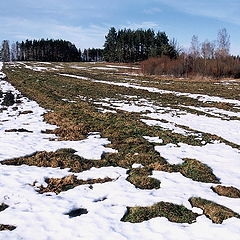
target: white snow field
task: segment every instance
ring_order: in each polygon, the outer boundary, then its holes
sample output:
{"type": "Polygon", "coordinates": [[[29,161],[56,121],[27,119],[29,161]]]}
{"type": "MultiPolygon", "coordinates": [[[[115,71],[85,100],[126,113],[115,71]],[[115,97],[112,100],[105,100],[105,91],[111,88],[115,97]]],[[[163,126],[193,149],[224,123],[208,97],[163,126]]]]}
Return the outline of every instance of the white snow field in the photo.
{"type": "MultiPolygon", "coordinates": [[[[188,200],[192,197],[199,197],[210,200],[227,207],[240,214],[240,200],[217,195],[210,189],[217,184],[197,182],[185,177],[179,173],[171,173],[160,171],[153,171],[152,177],[161,181],[160,189],[141,190],[126,180],[128,176],[127,169],[116,167],[93,168],[87,171],[74,174],[80,179],[86,180],[109,177],[114,180],[110,182],[94,184],[93,187],[86,185],[79,186],[58,195],[54,193],[39,194],[32,185],[35,181],[37,186],[46,185],[45,178],[61,178],[72,174],[69,169],[49,168],[23,165],[19,166],[0,165],[0,204],[5,202],[9,207],[0,213],[0,224],[6,224],[16,226],[14,231],[0,231],[0,240],[99,240],[174,240],[178,239],[185,240],[236,240],[240,239],[240,219],[234,217],[224,220],[222,224],[216,224],[204,215],[199,216],[193,224],[170,222],[167,218],[159,217],[139,223],[120,222],[128,207],[141,206],[150,206],[161,201],[183,205],[194,212],[202,214],[202,210],[198,208],[192,208],[188,200]],[[71,218],[65,214],[73,209],[85,208],[89,213],[71,218]]],[[[61,148],[72,148],[76,150],[78,155],[88,159],[100,160],[103,153],[117,151],[106,146],[111,141],[101,137],[101,133],[90,133],[87,139],[80,141],[57,141],[57,136],[41,133],[47,129],[54,129],[58,127],[44,122],[42,115],[48,110],[42,108],[35,102],[25,97],[5,79],[5,74],[1,72],[3,64],[0,62],[0,91],[4,92],[11,91],[15,96],[19,95],[20,102],[0,112],[0,161],[28,155],[38,151],[55,151],[61,148]],[[4,132],[13,129],[23,129],[28,131],[20,132],[4,132]]],[[[189,113],[182,110],[159,107],[152,102],[145,99],[137,99],[125,96],[129,101],[118,102],[111,99],[104,99],[95,102],[104,110],[114,112],[118,110],[140,113],[143,122],[149,125],[158,125],[165,129],[177,132],[183,135],[197,134],[175,125],[182,125],[198,131],[214,134],[230,142],[240,145],[240,120],[224,120],[219,116],[211,117],[189,113]]],[[[157,136],[143,136],[149,142],[158,144],[155,148],[169,163],[174,164],[182,163],[184,158],[194,158],[210,166],[223,185],[240,188],[240,150],[224,143],[216,141],[202,146],[193,146],[182,143],[178,144],[166,144],[157,136]]],[[[187,94],[170,91],[176,95],[182,95],[202,101],[227,102],[240,107],[240,101],[196,94],[187,94]]],[[[141,89],[164,94],[166,90],[144,87],[135,85],[98,80],[103,83],[141,89]]],[[[239,117],[239,113],[213,108],[201,110],[211,114],[222,114],[226,117],[234,116],[239,117]]],[[[99,81],[65,73],[64,76],[93,82],[99,81]]],[[[34,71],[41,71],[36,65],[34,71]]],[[[136,162],[135,167],[143,167],[136,162]]],[[[111,64],[106,67],[115,68],[111,64]]],[[[0,108],[2,102],[0,97],[0,108]]]]}

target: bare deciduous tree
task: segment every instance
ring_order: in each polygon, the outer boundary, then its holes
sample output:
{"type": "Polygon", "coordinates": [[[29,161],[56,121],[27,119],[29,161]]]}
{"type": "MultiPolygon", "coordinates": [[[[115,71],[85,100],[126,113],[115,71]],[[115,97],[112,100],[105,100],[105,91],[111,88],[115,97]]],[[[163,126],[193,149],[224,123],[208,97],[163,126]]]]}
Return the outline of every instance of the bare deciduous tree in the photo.
{"type": "Polygon", "coordinates": [[[193,34],[190,48],[190,55],[195,59],[199,57],[200,57],[200,46],[198,38],[198,36],[194,35],[193,34]]]}
{"type": "Polygon", "coordinates": [[[217,46],[216,57],[225,57],[229,55],[230,49],[230,36],[227,32],[226,28],[222,28],[224,29],[220,29],[218,33],[217,40],[217,46]]]}
{"type": "Polygon", "coordinates": [[[211,42],[207,40],[205,40],[201,45],[201,54],[204,59],[210,59],[214,58],[215,52],[215,45],[216,45],[214,41],[212,42],[211,42]]]}

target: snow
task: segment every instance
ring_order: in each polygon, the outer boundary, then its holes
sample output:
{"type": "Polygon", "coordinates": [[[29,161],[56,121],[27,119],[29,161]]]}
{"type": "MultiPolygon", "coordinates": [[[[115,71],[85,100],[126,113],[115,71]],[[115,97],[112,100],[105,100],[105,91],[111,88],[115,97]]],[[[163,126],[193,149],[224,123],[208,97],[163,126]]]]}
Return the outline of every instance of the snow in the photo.
{"type": "Polygon", "coordinates": [[[198,111],[202,111],[202,112],[210,114],[214,116],[222,117],[223,118],[236,117],[240,118],[240,112],[233,112],[225,110],[212,107],[198,107],[188,106],[188,108],[193,109],[198,111]]]}
{"type": "MultiPolygon", "coordinates": [[[[81,76],[75,76],[75,78],[83,80],[91,80],[89,78],[81,76]]],[[[69,74],[59,74],[60,76],[71,77],[73,76],[69,74]]]]}
{"type": "Polygon", "coordinates": [[[220,181],[225,185],[231,185],[240,188],[240,178],[239,174],[240,164],[239,157],[240,151],[229,146],[223,143],[207,144],[203,146],[193,146],[181,143],[177,145],[170,144],[163,146],[156,146],[155,148],[160,154],[163,157],[171,164],[177,164],[182,163],[182,159],[187,158],[196,159],[209,166],[212,168],[215,175],[220,178],[220,181]]]}
{"type": "Polygon", "coordinates": [[[90,69],[101,70],[110,70],[117,71],[119,70],[115,68],[105,67],[93,67],[90,69]]]}
{"type": "Polygon", "coordinates": [[[127,66],[115,65],[106,65],[107,67],[114,68],[130,69],[134,70],[138,70],[141,68],[137,67],[131,67],[127,66]]]}
{"type": "MultiPolygon", "coordinates": [[[[93,82],[102,83],[111,85],[122,86],[130,88],[132,88],[144,90],[155,93],[166,94],[173,94],[177,96],[184,96],[192,98],[202,102],[214,102],[229,103],[238,106],[240,106],[240,102],[239,100],[229,99],[221,98],[223,97],[211,96],[202,94],[198,94],[186,93],[174,91],[160,89],[153,87],[147,87],[133,84],[129,83],[119,82],[115,82],[99,80],[89,79],[90,78],[84,80],[89,80],[93,82]]],[[[68,77],[76,78],[80,78],[80,76],[68,74],[68,77]]]]}
{"type": "MultiPolygon", "coordinates": [[[[188,127],[195,130],[207,133],[214,134],[227,140],[236,144],[240,144],[240,121],[238,120],[224,120],[217,118],[209,117],[202,115],[198,115],[190,113],[185,113],[183,112],[182,114],[176,113],[151,113],[144,115],[147,117],[155,119],[152,125],[156,124],[160,121],[156,121],[156,119],[164,120],[188,127]]],[[[147,122],[151,123],[151,119],[147,122]]]]}
{"type": "MultiPolygon", "coordinates": [[[[106,152],[116,152],[112,148],[103,147],[110,143],[107,139],[101,138],[100,134],[89,135],[86,140],[78,141],[49,141],[53,138],[58,139],[55,135],[44,134],[41,132],[50,129],[55,130],[56,126],[48,124],[43,121],[43,114],[47,112],[46,110],[42,108],[35,102],[30,100],[25,97],[20,97],[22,104],[15,104],[0,114],[0,144],[1,148],[0,153],[0,161],[6,159],[28,155],[38,151],[55,151],[60,148],[72,148],[76,150],[76,154],[88,159],[101,159],[101,155],[106,152]],[[10,130],[12,129],[25,129],[32,132],[5,132],[5,130],[10,130]],[[31,113],[25,114],[20,113],[26,111],[31,111],[31,113]],[[15,106],[19,109],[14,110],[15,106]]],[[[20,92],[14,89],[15,88],[6,81],[0,80],[0,88],[5,92],[10,91],[14,94],[20,94],[20,92]]]]}
{"type": "Polygon", "coordinates": [[[163,143],[163,140],[158,137],[156,137],[144,136],[144,140],[145,139],[150,142],[153,143],[163,143]]]}
{"type": "MultiPolygon", "coordinates": [[[[221,224],[215,224],[209,219],[203,215],[198,217],[196,222],[192,224],[171,223],[165,218],[156,218],[136,224],[120,221],[126,211],[127,207],[140,206],[149,206],[161,201],[171,202],[177,204],[182,204],[193,211],[201,214],[202,210],[198,208],[192,208],[188,200],[192,196],[201,197],[216,202],[240,213],[240,199],[235,199],[219,196],[210,189],[214,184],[197,182],[187,178],[179,173],[170,173],[159,171],[153,171],[152,177],[161,181],[161,189],[141,190],[136,188],[126,180],[127,176],[127,169],[116,167],[93,168],[87,171],[75,174],[78,178],[84,180],[109,177],[114,180],[103,184],[85,185],[79,186],[58,195],[53,193],[39,194],[31,184],[36,181],[36,186],[45,185],[45,178],[60,178],[70,175],[69,169],[50,168],[30,166],[8,166],[0,164],[0,203],[7,203],[10,207],[0,213],[0,223],[13,225],[17,227],[14,231],[0,231],[0,239],[17,240],[63,240],[67,239],[76,240],[134,240],[138,239],[151,240],[172,240],[179,239],[188,240],[239,239],[240,233],[240,219],[234,218],[227,219],[221,224]],[[71,209],[84,208],[88,210],[87,214],[72,218],[66,215],[71,209]]],[[[86,139],[81,141],[57,141],[56,135],[42,134],[42,130],[57,128],[43,121],[43,114],[48,111],[42,108],[35,102],[21,96],[21,104],[16,104],[0,113],[0,160],[23,156],[38,151],[54,151],[60,148],[72,148],[76,150],[78,155],[88,159],[100,160],[103,152],[117,152],[105,146],[111,141],[101,137],[99,133],[90,133],[86,139]],[[23,128],[33,132],[4,132],[13,128],[18,129],[23,128]],[[19,114],[24,111],[33,111],[26,114],[19,114]],[[55,141],[48,139],[53,137],[55,141]],[[18,109],[14,110],[17,105],[18,109]]],[[[240,151],[224,143],[216,142],[202,146],[193,146],[182,143],[164,145],[163,141],[157,136],[143,136],[148,142],[162,144],[155,147],[156,151],[169,162],[173,164],[182,163],[184,158],[192,158],[198,160],[212,168],[214,173],[224,185],[240,188],[240,178],[239,174],[240,166],[240,151]]],[[[121,108],[130,111],[148,110],[152,112],[146,115],[153,118],[149,124],[164,124],[160,120],[164,119],[169,122],[160,126],[176,131],[181,129],[183,134],[193,134],[183,129],[176,127],[175,124],[179,124],[203,131],[218,135],[237,143],[239,142],[239,121],[232,120],[228,121],[222,119],[192,114],[183,111],[155,106],[153,102],[131,96],[124,96],[129,99],[129,106],[126,101],[118,102],[113,99],[104,99],[103,103],[113,105],[113,109],[121,108]]],[[[0,79],[0,87],[4,92],[11,91],[15,95],[22,94],[6,81],[0,79]]],[[[200,110],[227,116],[231,116],[232,112],[201,108],[200,110]]],[[[137,162],[131,166],[135,168],[144,167],[137,162]]],[[[0,77],[5,76],[1,72],[2,64],[0,61],[0,77]]],[[[72,75],[63,74],[71,78],[72,75]]]]}
{"type": "MultiPolygon", "coordinates": [[[[172,130],[177,133],[183,134],[187,134],[189,132],[183,129],[176,126],[176,124],[185,126],[195,130],[207,133],[214,134],[236,144],[240,144],[240,122],[237,120],[224,120],[222,119],[189,113],[185,111],[181,111],[175,112],[175,110],[168,113],[157,112],[163,110],[158,107],[151,105],[153,104],[141,103],[139,107],[135,102],[126,103],[122,102],[100,103],[104,106],[112,107],[116,109],[132,112],[139,112],[150,111],[151,113],[145,115],[145,117],[153,118],[155,120],[147,120],[141,119],[146,123],[152,126],[157,125],[167,129],[172,130]],[[160,121],[156,121],[156,119],[168,121],[170,123],[164,123],[160,121]]],[[[90,79],[86,79],[93,82],[103,83],[113,85],[129,87],[146,90],[152,92],[157,92],[161,94],[170,93],[174,93],[176,92],[152,88],[135,85],[128,83],[124,83],[103,81],[90,79]]],[[[236,100],[227,99],[216,97],[212,97],[205,95],[199,95],[187,93],[175,93],[178,95],[184,95],[198,99],[200,101],[213,101],[226,102],[234,104],[240,107],[240,101],[236,100]]],[[[80,76],[72,75],[68,74],[67,77],[79,78],[83,78],[80,76]]],[[[227,111],[222,110],[218,110],[219,113],[227,114],[227,111]]],[[[239,114],[233,113],[229,116],[239,116],[239,114]]],[[[216,112],[216,108],[212,110],[216,112]]]]}

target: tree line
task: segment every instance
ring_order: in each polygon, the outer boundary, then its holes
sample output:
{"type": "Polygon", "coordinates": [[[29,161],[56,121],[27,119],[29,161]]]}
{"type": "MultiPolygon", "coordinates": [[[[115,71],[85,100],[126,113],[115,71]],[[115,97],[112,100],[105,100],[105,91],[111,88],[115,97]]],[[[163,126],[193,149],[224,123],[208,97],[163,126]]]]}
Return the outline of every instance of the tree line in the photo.
{"type": "MultiPolygon", "coordinates": [[[[11,47],[10,54],[7,58],[8,59],[20,61],[56,61],[60,62],[79,61],[80,59],[79,54],[79,50],[75,46],[75,45],[68,41],[60,40],[52,40],[54,39],[46,40],[43,39],[39,40],[28,40],[20,42],[13,43],[11,47]]],[[[9,52],[6,48],[6,46],[2,46],[2,53],[9,52]]],[[[2,57],[6,62],[6,57],[3,53],[2,57]]]]}
{"type": "Polygon", "coordinates": [[[126,29],[121,29],[117,31],[113,26],[107,34],[106,39],[104,46],[104,60],[111,62],[136,62],[145,60],[151,57],[164,56],[162,55],[168,56],[172,59],[177,58],[178,52],[174,42],[169,41],[169,39],[165,32],[159,32],[155,33],[152,29],[145,30],[141,29],[136,30],[126,29]]]}
{"type": "Polygon", "coordinates": [[[0,49],[0,61],[54,61],[60,62],[71,61],[96,61],[119,62],[137,62],[141,61],[142,71],[147,74],[169,75],[173,75],[177,77],[188,77],[197,75],[215,77],[240,77],[240,57],[230,55],[230,36],[225,28],[219,30],[216,40],[212,41],[206,40],[200,44],[198,36],[193,35],[189,49],[183,50],[179,48],[175,39],[170,41],[165,32],[155,32],[151,29],[144,30],[140,29],[136,30],[126,29],[121,29],[117,31],[115,28],[111,28],[105,38],[104,48],[89,48],[82,51],[69,41],[48,39],[34,40],[27,40],[10,44],[8,40],[4,40],[0,49]]]}
{"type": "Polygon", "coordinates": [[[4,40],[0,49],[0,61],[8,62],[11,61],[39,61],[62,62],[69,62],[90,61],[103,61],[103,49],[99,49],[95,48],[84,49],[83,52],[79,49],[77,49],[75,45],[68,41],[62,40],[44,39],[39,40],[28,40],[20,42],[12,43],[11,46],[8,40],[4,40]]]}
{"type": "Polygon", "coordinates": [[[165,32],[158,32],[156,33],[151,29],[144,30],[140,29],[136,30],[126,29],[121,29],[117,31],[113,26],[109,31],[105,38],[104,49],[96,48],[89,48],[82,51],[69,41],[48,39],[34,40],[29,40],[13,43],[10,48],[9,41],[4,40],[2,44],[1,54],[0,54],[3,61],[10,61],[8,60],[17,61],[56,61],[60,62],[69,61],[97,61],[120,62],[136,62],[145,60],[150,57],[169,56],[172,60],[178,56],[178,51],[176,47],[176,42],[170,41],[165,32]]]}
{"type": "Polygon", "coordinates": [[[173,59],[166,56],[158,58],[151,58],[141,63],[142,70],[145,74],[164,75],[172,75],[176,77],[193,77],[195,76],[221,78],[219,77],[229,77],[240,78],[240,56],[230,56],[230,36],[225,28],[222,29],[220,29],[217,35],[217,40],[212,41],[206,40],[204,42],[200,43],[197,36],[193,35],[189,49],[181,52],[177,58],[173,59]]]}

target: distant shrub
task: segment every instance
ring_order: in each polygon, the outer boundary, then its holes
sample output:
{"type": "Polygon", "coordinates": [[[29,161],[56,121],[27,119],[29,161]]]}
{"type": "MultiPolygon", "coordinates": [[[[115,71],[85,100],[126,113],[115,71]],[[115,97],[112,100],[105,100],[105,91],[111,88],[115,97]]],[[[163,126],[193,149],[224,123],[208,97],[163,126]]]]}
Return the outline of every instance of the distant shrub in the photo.
{"type": "Polygon", "coordinates": [[[198,76],[219,78],[226,77],[240,78],[240,61],[239,57],[234,57],[230,56],[219,58],[205,59],[200,57],[195,59],[189,55],[183,54],[176,59],[171,59],[167,56],[156,58],[151,58],[142,62],[141,67],[143,73],[153,75],[172,75],[176,77],[189,77],[198,76]]]}

